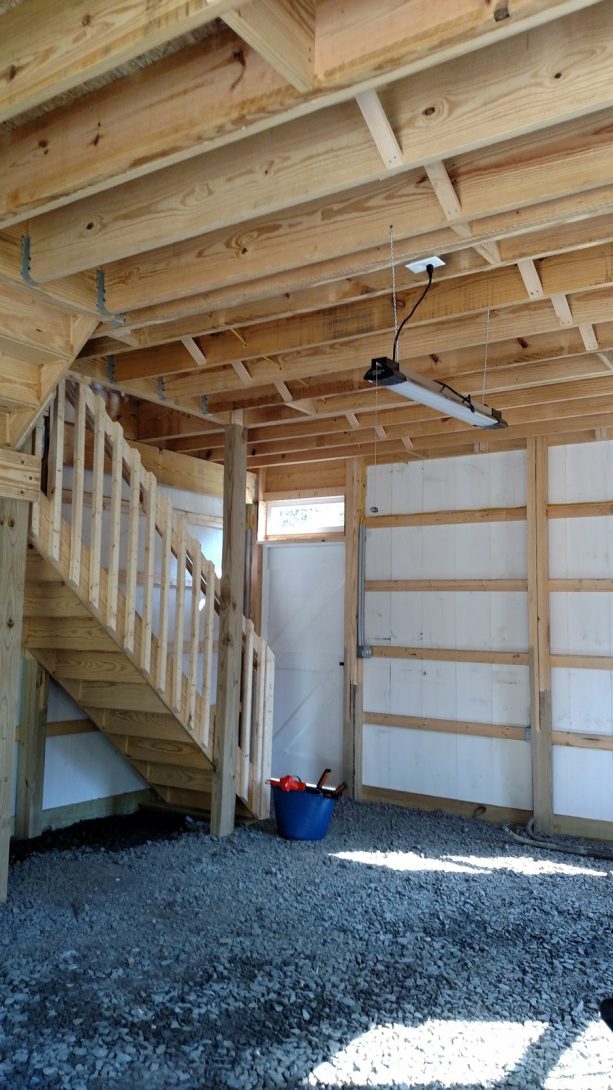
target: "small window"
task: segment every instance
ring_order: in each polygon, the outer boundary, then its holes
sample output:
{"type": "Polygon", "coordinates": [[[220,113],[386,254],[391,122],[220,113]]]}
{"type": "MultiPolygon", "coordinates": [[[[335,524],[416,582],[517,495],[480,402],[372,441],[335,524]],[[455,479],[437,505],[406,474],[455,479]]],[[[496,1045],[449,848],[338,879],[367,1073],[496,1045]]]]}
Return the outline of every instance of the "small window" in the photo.
{"type": "Polygon", "coordinates": [[[267,539],[282,537],[311,536],[321,536],[331,534],[342,534],[344,530],[344,497],[321,497],[310,499],[271,500],[266,503],[266,524],[265,535],[267,539]]]}

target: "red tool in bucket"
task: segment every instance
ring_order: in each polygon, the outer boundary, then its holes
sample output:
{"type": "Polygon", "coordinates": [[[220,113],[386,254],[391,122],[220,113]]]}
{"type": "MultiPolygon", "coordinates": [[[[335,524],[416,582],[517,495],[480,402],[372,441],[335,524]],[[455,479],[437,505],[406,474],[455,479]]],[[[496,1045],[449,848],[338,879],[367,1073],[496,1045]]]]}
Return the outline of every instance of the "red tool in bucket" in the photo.
{"type": "Polygon", "coordinates": [[[299,777],[288,775],[278,778],[271,778],[268,782],[272,785],[278,833],[285,838],[301,840],[318,840],[323,838],[327,832],[336,800],[348,786],[344,783],[332,788],[324,786],[331,770],[326,768],[316,784],[305,783],[299,777]]]}

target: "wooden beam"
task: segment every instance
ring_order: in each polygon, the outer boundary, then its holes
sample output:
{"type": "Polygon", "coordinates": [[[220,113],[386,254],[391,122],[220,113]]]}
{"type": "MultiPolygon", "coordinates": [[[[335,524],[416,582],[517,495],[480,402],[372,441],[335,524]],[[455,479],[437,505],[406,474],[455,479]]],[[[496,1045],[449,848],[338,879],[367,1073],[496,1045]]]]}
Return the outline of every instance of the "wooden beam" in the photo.
{"type": "Polygon", "coordinates": [[[368,90],[357,95],[356,100],[365,122],[385,166],[389,169],[401,167],[403,163],[402,151],[377,93],[373,90],[368,90]]]}
{"type": "Polygon", "coordinates": [[[365,473],[361,460],[356,458],[347,461],[345,492],[345,559],[344,614],[343,753],[343,778],[348,784],[350,796],[357,800],[361,800],[362,786],[362,744],[363,664],[358,655],[358,619],[360,527],[364,509],[365,473]]]}
{"type": "Polygon", "coordinates": [[[39,457],[5,449],[0,449],[0,498],[17,499],[29,502],[37,502],[40,491],[41,462],[39,457]]]}
{"type": "Polygon", "coordinates": [[[492,522],[523,521],[526,517],[526,509],[523,505],[513,507],[496,507],[477,509],[464,509],[382,515],[369,515],[365,517],[365,525],[370,529],[380,528],[437,525],[448,525],[492,522]]]}
{"type": "Polygon", "coordinates": [[[230,424],[225,427],[224,496],[224,527],[220,603],[219,652],[214,749],[215,772],[213,778],[211,808],[211,833],[217,836],[224,836],[233,832],[236,800],[235,761],[239,733],[242,645],[242,610],[244,594],[246,513],[245,502],[246,480],[246,449],[243,429],[240,425],[230,424]]]}
{"type": "Polygon", "coordinates": [[[386,12],[387,3],[370,14],[378,20],[373,39],[363,33],[362,14],[334,2],[320,12],[321,25],[344,24],[343,46],[353,51],[352,84],[340,90],[334,86],[340,75],[337,63],[325,90],[320,79],[316,92],[301,96],[250,48],[228,30],[140,70],[137,82],[129,75],[83,97],[66,107],[0,136],[0,159],[7,164],[10,180],[0,194],[0,222],[11,223],[135,177],[235,139],[238,130],[243,137],[352,95],[358,90],[385,83],[412,70],[433,66],[457,53],[509,37],[542,21],[552,20],[580,5],[570,5],[567,0],[514,4],[513,18],[494,21],[478,0],[470,0],[470,16],[466,9],[460,25],[458,19],[444,20],[427,0],[394,5],[394,12],[386,12]],[[383,64],[372,72],[372,41],[380,42],[404,6],[403,30],[392,49],[386,49],[383,64]],[[125,97],[129,79],[130,111],[125,111],[125,97]],[[100,144],[92,134],[100,135],[105,154],[101,159],[100,144]],[[67,161],[64,150],[67,145],[74,151],[67,161]],[[135,155],[135,132],[139,136],[135,155]]]}
{"type": "MultiPolygon", "coordinates": [[[[416,592],[471,592],[527,592],[527,579],[513,579],[495,578],[493,579],[416,579],[412,580],[396,579],[366,580],[366,592],[399,592],[403,593],[416,592]]],[[[611,581],[611,590],[613,590],[613,581],[611,581]]]]}
{"type": "MultiPolygon", "coordinates": [[[[430,0],[416,0],[408,7],[397,0],[380,0],[375,4],[356,3],[349,5],[338,0],[319,0],[317,7],[316,75],[318,84],[338,87],[352,85],[360,73],[363,79],[369,74],[373,79],[393,64],[399,72],[411,59],[419,59],[427,67],[434,39],[439,49],[446,47],[445,58],[466,54],[481,46],[490,45],[511,33],[538,26],[556,17],[584,9],[586,5],[582,0],[561,4],[555,1],[515,0],[512,13],[505,8],[496,9],[495,14],[478,0],[460,0],[448,5],[432,4],[430,0]]],[[[439,52],[437,63],[442,59],[439,52]]]]}
{"type": "Polygon", "coordinates": [[[297,90],[307,92],[313,89],[314,73],[315,0],[252,0],[225,15],[225,22],[249,45],[257,52],[297,90]]]}
{"type": "Polygon", "coordinates": [[[198,345],[194,337],[188,336],[182,336],[180,339],[185,348],[186,348],[197,366],[204,366],[207,361],[206,357],[198,345]]]}
{"type": "MultiPolygon", "coordinates": [[[[139,452],[142,464],[146,469],[153,473],[160,484],[197,493],[221,498],[223,494],[224,471],[222,467],[212,462],[167,450],[163,450],[144,443],[130,442],[131,446],[139,452]]],[[[253,502],[256,482],[255,475],[250,473],[246,480],[246,502],[253,502]]]]}
{"type": "Polygon", "coordinates": [[[542,283],[534,262],[532,259],[523,259],[517,262],[517,266],[529,297],[533,299],[543,298],[544,294],[542,283]]]}
{"type": "Polygon", "coordinates": [[[530,663],[532,780],[535,830],[551,834],[553,825],[551,674],[549,636],[548,541],[547,516],[547,446],[544,438],[529,438],[527,442],[527,514],[528,536],[528,599],[530,663]]]}
{"type": "Polygon", "coordinates": [[[566,295],[563,293],[555,293],[551,295],[551,303],[562,327],[569,327],[575,324],[566,295]]]}
{"type": "Polygon", "coordinates": [[[0,568],[2,579],[0,590],[0,675],[2,682],[0,689],[0,903],[7,901],[9,846],[13,823],[13,773],[18,707],[23,601],[29,508],[25,501],[14,499],[0,499],[0,568]]]}
{"type": "Polygon", "coordinates": [[[2,15],[2,34],[0,38],[0,71],[3,75],[0,97],[0,122],[21,113],[86,81],[103,74],[152,49],[193,30],[225,13],[238,0],[160,0],[153,15],[150,4],[144,0],[131,0],[119,10],[114,0],[83,0],[59,7],[51,0],[31,0],[25,7],[20,5],[2,15]]]}
{"type": "Polygon", "coordinates": [[[30,839],[40,835],[43,792],[47,725],[48,673],[28,653],[24,660],[22,678],[21,715],[20,719],[15,812],[15,836],[19,839],[30,839]]]}
{"type": "MultiPolygon", "coordinates": [[[[30,225],[32,278],[43,282],[199,236],[204,221],[212,232],[257,216],[275,214],[295,204],[317,200],[350,188],[377,182],[381,161],[356,128],[348,103],[332,107],[324,126],[317,115],[306,116],[267,133],[268,172],[244,171],[245,159],[259,150],[257,136],[212,151],[203,159],[197,157],[33,219],[30,225]],[[206,187],[200,185],[204,170],[208,179],[206,187]]],[[[538,128],[562,123],[608,107],[613,103],[613,50],[603,49],[602,42],[613,36],[613,11],[593,9],[533,32],[528,42],[521,36],[437,68],[437,98],[450,103],[463,102],[462,113],[452,108],[433,111],[431,124],[415,126],[415,111],[423,112],[432,97],[431,72],[420,72],[397,85],[395,136],[403,149],[405,170],[420,168],[424,162],[448,159],[492,142],[518,138],[538,128]],[[540,76],[544,64],[564,67],[568,39],[582,59],[568,71],[563,85],[552,79],[546,95],[540,94],[536,110],[533,87],[543,85],[540,76]],[[525,95],[508,95],[509,83],[525,89],[525,95]],[[487,88],[486,99],[476,88],[487,88]]],[[[405,207],[405,216],[419,223],[417,209],[405,207]]],[[[546,180],[551,190],[553,171],[548,171],[546,180]]],[[[462,207],[466,216],[470,209],[463,196],[462,207]]]]}
{"type": "Polygon", "coordinates": [[[372,647],[372,654],[373,658],[392,659],[408,659],[420,661],[435,661],[481,663],[487,664],[518,665],[524,666],[528,665],[528,654],[520,651],[498,651],[474,649],[469,650],[448,648],[390,646],[391,645],[377,645],[372,647]]]}
{"type": "Polygon", "coordinates": [[[457,734],[466,736],[500,738],[522,741],[526,741],[526,727],[520,725],[490,724],[486,723],[432,718],[388,713],[380,713],[364,711],[364,724],[439,733],[457,734]]]}
{"type": "MultiPolygon", "coordinates": [[[[499,825],[526,825],[531,815],[529,811],[469,801],[399,791],[368,785],[364,787],[364,802],[381,803],[407,807],[411,809],[430,811],[440,811],[471,819],[475,819],[499,825]]],[[[587,831],[581,834],[575,830],[574,835],[588,835],[587,831]]],[[[609,825],[613,833],[613,823],[602,823],[609,825]]],[[[585,823],[595,825],[600,823],[585,823]]]]}

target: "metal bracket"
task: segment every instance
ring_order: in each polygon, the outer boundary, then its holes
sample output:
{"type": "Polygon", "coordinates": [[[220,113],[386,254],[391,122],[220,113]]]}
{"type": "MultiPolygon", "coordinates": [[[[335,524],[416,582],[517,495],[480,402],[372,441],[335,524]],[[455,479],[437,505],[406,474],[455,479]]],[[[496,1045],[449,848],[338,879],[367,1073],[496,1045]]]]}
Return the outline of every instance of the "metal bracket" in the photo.
{"type": "Polygon", "coordinates": [[[100,314],[113,325],[122,325],[125,320],[125,313],[115,314],[109,311],[106,307],[105,276],[104,269],[96,269],[96,297],[97,308],[100,314]]]}
{"type": "Polygon", "coordinates": [[[357,650],[357,657],[360,659],[367,659],[372,658],[372,647],[368,645],[358,645],[357,650]]]}
{"type": "Polygon", "coordinates": [[[30,274],[31,258],[31,239],[29,235],[21,235],[21,276],[25,283],[31,286],[38,286],[38,282],[33,279],[30,274]]]}
{"type": "Polygon", "coordinates": [[[207,415],[209,411],[208,406],[208,396],[201,396],[201,411],[203,415],[207,415]]]}
{"type": "Polygon", "coordinates": [[[161,401],[165,400],[164,380],[165,379],[161,376],[157,378],[157,396],[161,401]]]}
{"type": "Polygon", "coordinates": [[[529,725],[524,728],[524,741],[529,742],[531,741],[531,725],[529,725]]]}
{"type": "Polygon", "coordinates": [[[115,372],[115,355],[107,355],[106,359],[107,369],[107,381],[110,383],[115,383],[116,379],[115,372]]]}

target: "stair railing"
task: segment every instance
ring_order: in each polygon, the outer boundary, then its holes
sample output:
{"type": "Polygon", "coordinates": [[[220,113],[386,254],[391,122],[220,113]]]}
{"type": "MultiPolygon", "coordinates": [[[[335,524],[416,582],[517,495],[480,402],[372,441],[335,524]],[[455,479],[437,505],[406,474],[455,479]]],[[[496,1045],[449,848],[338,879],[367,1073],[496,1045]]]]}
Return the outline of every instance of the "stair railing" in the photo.
{"type": "MultiPolygon", "coordinates": [[[[219,582],[213,563],[204,556],[199,542],[188,533],[186,514],[174,511],[168,495],[162,492],[154,475],[143,467],[139,452],[126,441],[120,424],[108,415],[104,398],[83,384],[61,382],[50,407],[47,425],[36,430],[35,449],[40,455],[48,451],[46,485],[49,506],[48,555],[60,564],[63,523],[70,523],[66,579],[77,590],[86,588],[89,605],[209,757],[213,761],[214,707],[211,702],[215,672],[216,613],[219,609],[219,582]],[[89,554],[85,571],[83,555],[89,554]],[[81,547],[88,540],[88,551],[81,547]]],[[[243,617],[243,659],[240,727],[235,770],[237,794],[258,817],[268,815],[272,730],[272,698],[275,658],[250,621],[243,617]]],[[[40,538],[40,505],[33,504],[31,530],[34,539],[40,538]]]]}

